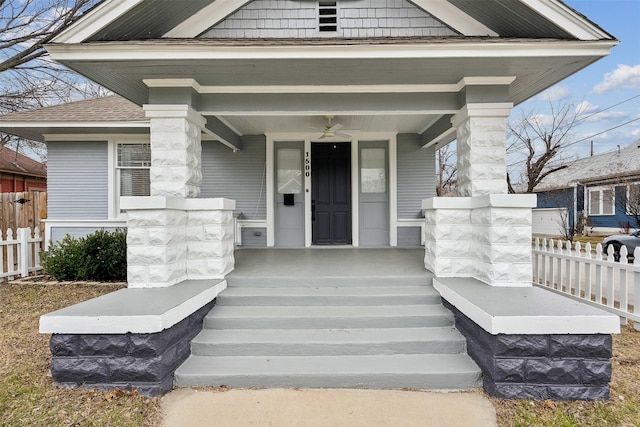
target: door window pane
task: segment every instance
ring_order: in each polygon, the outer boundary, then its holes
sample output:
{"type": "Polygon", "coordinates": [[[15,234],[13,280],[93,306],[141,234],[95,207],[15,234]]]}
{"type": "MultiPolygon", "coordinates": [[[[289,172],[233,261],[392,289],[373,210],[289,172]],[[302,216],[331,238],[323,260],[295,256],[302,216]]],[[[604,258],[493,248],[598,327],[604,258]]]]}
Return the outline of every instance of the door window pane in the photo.
{"type": "Polygon", "coordinates": [[[360,161],[361,163],[360,177],[362,193],[386,193],[386,150],[383,148],[363,148],[360,153],[361,157],[360,161]]]}
{"type": "Polygon", "coordinates": [[[278,149],[277,154],[277,190],[279,194],[298,194],[302,193],[303,182],[302,165],[302,157],[300,149],[278,149]]]}

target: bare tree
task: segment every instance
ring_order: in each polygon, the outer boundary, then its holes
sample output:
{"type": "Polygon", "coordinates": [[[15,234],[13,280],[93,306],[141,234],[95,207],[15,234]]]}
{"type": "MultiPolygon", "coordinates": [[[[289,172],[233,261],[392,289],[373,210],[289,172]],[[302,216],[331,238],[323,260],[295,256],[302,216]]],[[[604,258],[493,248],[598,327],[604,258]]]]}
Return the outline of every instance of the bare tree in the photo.
{"type": "Polygon", "coordinates": [[[626,192],[625,197],[615,197],[616,206],[620,211],[625,212],[628,217],[630,217],[635,224],[631,224],[637,229],[640,229],[640,182],[628,182],[619,184],[626,186],[626,192]]]}
{"type": "Polygon", "coordinates": [[[450,194],[456,190],[457,180],[456,151],[452,144],[447,144],[437,150],[437,165],[438,171],[437,175],[436,192],[437,196],[442,196],[450,194]]]}
{"type": "MultiPolygon", "coordinates": [[[[0,114],[52,105],[71,100],[92,97],[100,93],[100,88],[71,71],[51,61],[43,47],[79,18],[81,14],[100,1],[98,0],[0,0],[0,114]]],[[[45,151],[42,145],[31,141],[19,140],[14,137],[0,134],[0,145],[10,144],[15,148],[25,148],[28,154],[41,154],[45,151]]]]}
{"type": "Polygon", "coordinates": [[[508,121],[507,125],[508,139],[507,154],[510,161],[507,179],[509,192],[514,194],[515,190],[512,183],[514,178],[523,184],[523,190],[528,193],[532,192],[535,188],[546,176],[566,167],[563,163],[563,154],[567,146],[571,141],[571,133],[575,126],[580,123],[581,111],[580,106],[572,102],[563,101],[559,103],[550,102],[550,114],[546,115],[538,114],[534,111],[522,112],[520,117],[508,121]]]}

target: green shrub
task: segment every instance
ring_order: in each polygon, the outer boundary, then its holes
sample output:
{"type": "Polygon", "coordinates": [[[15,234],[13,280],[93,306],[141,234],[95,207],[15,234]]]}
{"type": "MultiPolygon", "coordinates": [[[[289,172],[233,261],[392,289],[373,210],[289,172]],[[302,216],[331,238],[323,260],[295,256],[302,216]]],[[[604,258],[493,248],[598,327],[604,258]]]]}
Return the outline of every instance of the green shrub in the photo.
{"type": "Polygon", "coordinates": [[[54,243],[42,254],[41,263],[45,273],[59,280],[122,281],[126,281],[127,272],[126,253],[126,231],[120,230],[112,231],[100,230],[81,238],[76,238],[66,235],[62,241],[54,243]]]}

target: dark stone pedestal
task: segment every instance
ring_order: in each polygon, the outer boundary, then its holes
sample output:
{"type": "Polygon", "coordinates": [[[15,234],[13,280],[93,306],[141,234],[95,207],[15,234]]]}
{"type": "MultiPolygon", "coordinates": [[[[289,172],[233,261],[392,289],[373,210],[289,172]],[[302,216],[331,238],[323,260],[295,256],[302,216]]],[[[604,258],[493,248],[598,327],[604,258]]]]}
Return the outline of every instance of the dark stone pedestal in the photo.
{"type": "Polygon", "coordinates": [[[202,330],[204,318],[213,307],[216,301],[212,301],[173,326],[158,333],[96,334],[52,334],[50,345],[52,355],[51,372],[57,385],[84,386],[102,389],[122,389],[126,390],[137,389],[138,393],[153,396],[165,393],[173,388],[173,373],[177,368],[190,354],[190,342],[202,330]]]}
{"type": "Polygon", "coordinates": [[[601,334],[585,335],[568,335],[553,334],[547,335],[503,334],[493,335],[487,332],[445,300],[444,305],[455,314],[456,327],[466,337],[468,352],[483,371],[483,385],[486,392],[492,396],[509,399],[600,400],[609,399],[609,383],[611,379],[612,335],[601,334]]]}

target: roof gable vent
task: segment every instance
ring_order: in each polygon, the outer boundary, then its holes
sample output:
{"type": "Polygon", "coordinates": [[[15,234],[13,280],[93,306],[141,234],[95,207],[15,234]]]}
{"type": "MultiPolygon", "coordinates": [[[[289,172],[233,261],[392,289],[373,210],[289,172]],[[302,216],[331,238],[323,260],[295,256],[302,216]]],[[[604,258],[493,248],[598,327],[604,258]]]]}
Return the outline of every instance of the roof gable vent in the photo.
{"type": "Polygon", "coordinates": [[[337,3],[336,1],[320,1],[318,9],[318,30],[321,32],[336,32],[338,28],[337,3]]]}

